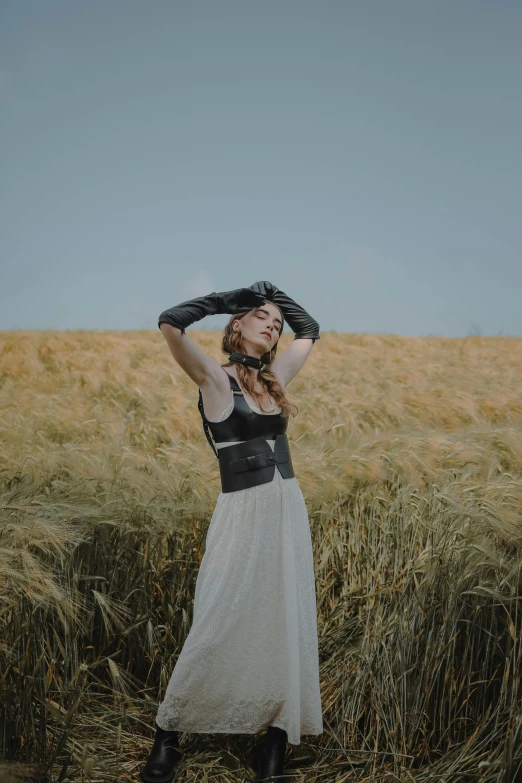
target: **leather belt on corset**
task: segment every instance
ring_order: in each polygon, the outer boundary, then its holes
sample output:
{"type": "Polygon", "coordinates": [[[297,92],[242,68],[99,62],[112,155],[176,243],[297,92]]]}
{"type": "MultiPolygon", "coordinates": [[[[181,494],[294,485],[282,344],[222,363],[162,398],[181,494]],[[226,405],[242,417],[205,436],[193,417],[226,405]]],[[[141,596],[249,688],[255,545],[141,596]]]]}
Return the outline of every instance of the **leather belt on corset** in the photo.
{"type": "Polygon", "coordinates": [[[259,437],[242,443],[229,446],[224,446],[219,449],[219,461],[222,491],[226,493],[248,488],[273,481],[276,465],[283,478],[293,478],[294,474],[287,435],[278,433],[275,437],[259,437]],[[267,440],[275,440],[273,452],[267,440]]]}

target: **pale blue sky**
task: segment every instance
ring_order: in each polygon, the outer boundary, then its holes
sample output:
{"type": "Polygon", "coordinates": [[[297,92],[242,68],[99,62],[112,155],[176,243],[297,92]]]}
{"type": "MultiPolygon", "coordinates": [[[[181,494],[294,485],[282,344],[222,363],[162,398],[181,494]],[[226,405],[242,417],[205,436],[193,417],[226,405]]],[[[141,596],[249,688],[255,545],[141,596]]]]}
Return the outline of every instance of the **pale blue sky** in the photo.
{"type": "MultiPolygon", "coordinates": [[[[0,189],[0,329],[156,329],[159,312],[185,299],[269,280],[302,304],[319,322],[323,331],[462,336],[473,332],[522,336],[522,99],[522,2],[513,0],[183,0],[62,0],[13,0],[0,5],[1,184],[0,189]]],[[[228,317],[214,315],[190,328],[222,328],[228,317]]]]}

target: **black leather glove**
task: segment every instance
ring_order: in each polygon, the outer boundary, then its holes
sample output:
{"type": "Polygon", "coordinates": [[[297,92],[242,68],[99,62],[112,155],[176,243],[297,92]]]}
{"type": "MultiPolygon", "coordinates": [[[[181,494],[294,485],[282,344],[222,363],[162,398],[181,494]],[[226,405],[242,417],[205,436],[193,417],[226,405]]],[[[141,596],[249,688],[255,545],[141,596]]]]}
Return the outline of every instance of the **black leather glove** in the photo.
{"type": "Polygon", "coordinates": [[[319,331],[320,327],[319,323],[314,319],[299,305],[280,289],[268,281],[259,281],[250,286],[251,289],[260,293],[280,308],[283,313],[285,319],[295,334],[294,339],[309,338],[315,340],[320,339],[319,331]]]}
{"type": "Polygon", "coordinates": [[[180,329],[183,334],[187,327],[208,315],[223,314],[235,314],[241,312],[248,311],[265,303],[266,297],[259,292],[253,291],[252,288],[245,287],[226,292],[213,293],[183,302],[162,312],[158,320],[158,328],[164,322],[180,329]]]}

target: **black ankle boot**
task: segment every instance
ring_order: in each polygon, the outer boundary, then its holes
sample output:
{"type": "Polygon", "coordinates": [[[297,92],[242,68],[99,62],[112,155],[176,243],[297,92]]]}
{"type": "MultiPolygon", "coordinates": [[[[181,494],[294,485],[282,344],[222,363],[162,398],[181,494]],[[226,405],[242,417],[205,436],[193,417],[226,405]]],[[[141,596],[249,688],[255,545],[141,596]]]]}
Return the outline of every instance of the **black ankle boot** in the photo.
{"type": "Polygon", "coordinates": [[[287,731],[274,726],[268,726],[267,732],[264,739],[263,743],[255,748],[253,756],[253,767],[256,775],[255,782],[265,780],[269,777],[284,774],[284,762],[286,753],[287,731]]]}
{"type": "Polygon", "coordinates": [[[181,759],[183,754],[179,749],[179,740],[177,731],[170,731],[161,729],[156,723],[156,733],[153,746],[146,763],[139,776],[143,783],[170,783],[174,776],[174,768],[181,759]]]}

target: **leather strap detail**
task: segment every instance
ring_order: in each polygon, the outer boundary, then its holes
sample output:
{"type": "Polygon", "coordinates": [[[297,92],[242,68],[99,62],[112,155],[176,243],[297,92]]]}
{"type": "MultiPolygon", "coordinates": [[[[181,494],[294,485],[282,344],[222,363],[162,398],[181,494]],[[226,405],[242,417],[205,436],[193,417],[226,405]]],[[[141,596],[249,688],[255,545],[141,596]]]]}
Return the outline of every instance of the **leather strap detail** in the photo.
{"type": "Polygon", "coordinates": [[[276,464],[288,463],[289,459],[289,454],[286,452],[273,452],[271,451],[260,454],[249,456],[248,457],[230,462],[229,467],[231,471],[238,473],[247,470],[254,470],[261,467],[265,467],[269,465],[276,464]]]}
{"type": "Polygon", "coordinates": [[[266,483],[273,480],[276,467],[283,479],[295,477],[289,447],[289,443],[286,434],[278,434],[273,438],[267,437],[260,437],[219,449],[219,453],[221,484],[223,493],[233,492],[266,483]],[[274,439],[274,450],[272,451],[267,440],[274,439]]]}

